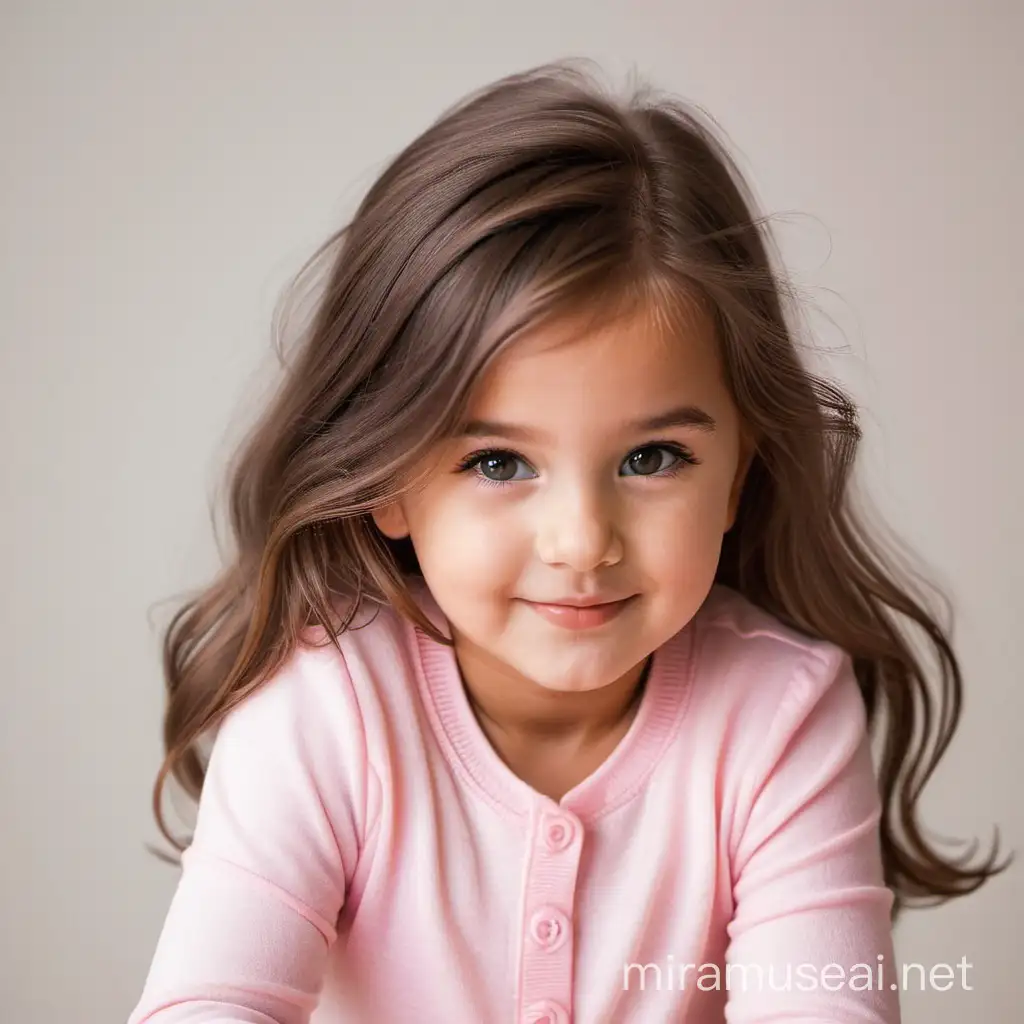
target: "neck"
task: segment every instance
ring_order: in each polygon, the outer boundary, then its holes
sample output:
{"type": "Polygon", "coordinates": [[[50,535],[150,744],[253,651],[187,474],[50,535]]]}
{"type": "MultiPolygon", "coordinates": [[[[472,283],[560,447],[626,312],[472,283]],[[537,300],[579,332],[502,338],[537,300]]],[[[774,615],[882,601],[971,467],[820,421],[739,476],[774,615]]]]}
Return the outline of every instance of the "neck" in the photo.
{"type": "Polygon", "coordinates": [[[499,735],[516,742],[538,742],[561,743],[566,741],[583,746],[599,742],[610,734],[619,732],[634,716],[645,686],[650,657],[613,682],[595,689],[581,692],[556,691],[532,682],[489,660],[486,656],[466,645],[462,645],[456,635],[455,646],[465,691],[476,716],[490,736],[499,735]]]}

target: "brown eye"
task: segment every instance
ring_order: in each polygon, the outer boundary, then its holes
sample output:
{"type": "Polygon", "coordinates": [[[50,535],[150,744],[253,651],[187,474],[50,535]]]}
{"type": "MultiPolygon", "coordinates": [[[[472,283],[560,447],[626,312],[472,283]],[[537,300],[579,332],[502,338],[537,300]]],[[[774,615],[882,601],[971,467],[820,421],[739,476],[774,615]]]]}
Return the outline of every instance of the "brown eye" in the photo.
{"type": "Polygon", "coordinates": [[[663,448],[649,447],[637,450],[628,458],[627,462],[636,475],[648,475],[656,473],[662,469],[663,448]]]}
{"type": "Polygon", "coordinates": [[[492,449],[475,452],[466,457],[456,468],[457,473],[470,473],[476,482],[487,485],[502,486],[535,477],[526,461],[515,452],[497,449],[492,449]],[[519,469],[525,470],[527,475],[518,474],[519,469]]]}
{"type": "Polygon", "coordinates": [[[516,459],[505,454],[494,454],[484,457],[478,464],[481,471],[488,479],[505,482],[514,478],[516,470],[516,459]]]}
{"type": "Polygon", "coordinates": [[[634,451],[625,461],[623,465],[630,471],[623,475],[630,476],[660,477],[673,476],[690,466],[698,465],[700,461],[686,448],[674,443],[648,444],[634,451]],[[667,460],[663,461],[663,456],[667,456],[667,460]]]}

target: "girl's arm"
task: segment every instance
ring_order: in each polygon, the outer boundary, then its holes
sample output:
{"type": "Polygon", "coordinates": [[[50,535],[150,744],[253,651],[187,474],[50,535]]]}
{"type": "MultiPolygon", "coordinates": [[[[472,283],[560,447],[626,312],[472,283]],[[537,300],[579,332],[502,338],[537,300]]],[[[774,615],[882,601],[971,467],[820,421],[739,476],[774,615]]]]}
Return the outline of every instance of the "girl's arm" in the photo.
{"type": "Polygon", "coordinates": [[[142,996],[128,1024],[180,1024],[200,1021],[227,1024],[306,1024],[317,1002],[345,891],[366,827],[367,807],[375,792],[367,765],[358,710],[338,652],[300,648],[273,678],[228,715],[217,734],[203,787],[193,841],[182,857],[183,872],[166,917],[142,996]]]}
{"type": "Polygon", "coordinates": [[[892,893],[884,886],[878,828],[881,805],[870,753],[865,711],[849,657],[835,648],[831,660],[819,652],[795,677],[768,733],[758,762],[763,766],[747,789],[733,845],[734,915],[729,927],[727,1021],[731,1024],[753,1024],[793,1020],[827,1024],[898,1024],[900,1017],[893,950],[891,920],[892,893]]]}

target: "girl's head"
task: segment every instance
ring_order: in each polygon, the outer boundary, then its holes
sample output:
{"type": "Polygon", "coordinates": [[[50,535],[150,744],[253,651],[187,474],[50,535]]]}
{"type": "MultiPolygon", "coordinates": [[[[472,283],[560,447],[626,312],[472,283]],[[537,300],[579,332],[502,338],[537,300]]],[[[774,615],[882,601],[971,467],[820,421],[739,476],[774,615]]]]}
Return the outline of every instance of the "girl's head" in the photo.
{"type": "Polygon", "coordinates": [[[741,422],[720,369],[711,319],[702,313],[663,320],[653,294],[631,309],[603,309],[601,315],[552,322],[525,332],[499,355],[473,388],[461,428],[441,438],[414,468],[420,481],[412,491],[373,513],[377,526],[390,539],[410,538],[419,569],[450,622],[463,668],[500,672],[504,686],[521,677],[554,690],[592,690],[635,672],[646,657],[690,621],[714,583],[723,536],[732,524],[753,446],[741,436],[741,422]],[[627,602],[613,620],[579,633],[548,622],[525,602],[556,602],[573,597],[627,602]]]}
{"type": "Polygon", "coordinates": [[[413,600],[409,578],[423,576],[468,654],[552,689],[585,691],[620,678],[690,620],[716,580],[735,588],[781,620],[850,651],[873,727],[885,709],[880,781],[885,805],[882,838],[887,881],[901,898],[956,895],[974,889],[993,871],[994,858],[974,869],[946,861],[922,839],[914,814],[918,792],[948,742],[959,714],[961,673],[945,634],[851,509],[847,482],[859,434],[854,406],[838,387],[811,374],[800,359],[783,311],[784,284],[769,255],[769,239],[744,183],[709,119],[683,104],[642,92],[620,102],[570,67],[559,65],[504,79],[450,110],[385,168],[347,227],[325,245],[310,266],[329,260],[327,285],[278,393],[247,440],[230,475],[230,514],[237,549],[217,581],[181,608],[165,634],[167,756],[154,792],[155,813],[165,836],[159,793],[170,772],[196,797],[204,775],[197,742],[282,662],[309,624],[322,624],[331,636],[349,626],[363,599],[391,604],[444,643],[413,600]],[[561,600],[570,595],[631,599],[615,621],[581,635],[558,629],[522,602],[561,600]],[[946,715],[925,714],[923,736],[915,735],[917,719],[936,700],[900,624],[919,626],[938,656],[946,715]]]}

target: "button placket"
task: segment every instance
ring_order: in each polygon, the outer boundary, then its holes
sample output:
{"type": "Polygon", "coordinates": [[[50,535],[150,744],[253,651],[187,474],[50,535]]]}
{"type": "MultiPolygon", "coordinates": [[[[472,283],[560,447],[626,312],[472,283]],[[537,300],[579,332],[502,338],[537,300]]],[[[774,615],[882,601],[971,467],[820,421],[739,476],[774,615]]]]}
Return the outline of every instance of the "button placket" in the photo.
{"type": "Polygon", "coordinates": [[[573,977],[573,922],[576,882],[582,845],[582,825],[573,815],[546,802],[537,806],[531,829],[533,847],[525,893],[525,931],[522,937],[521,958],[521,1019],[524,1024],[569,1024],[571,1016],[573,977]]]}

